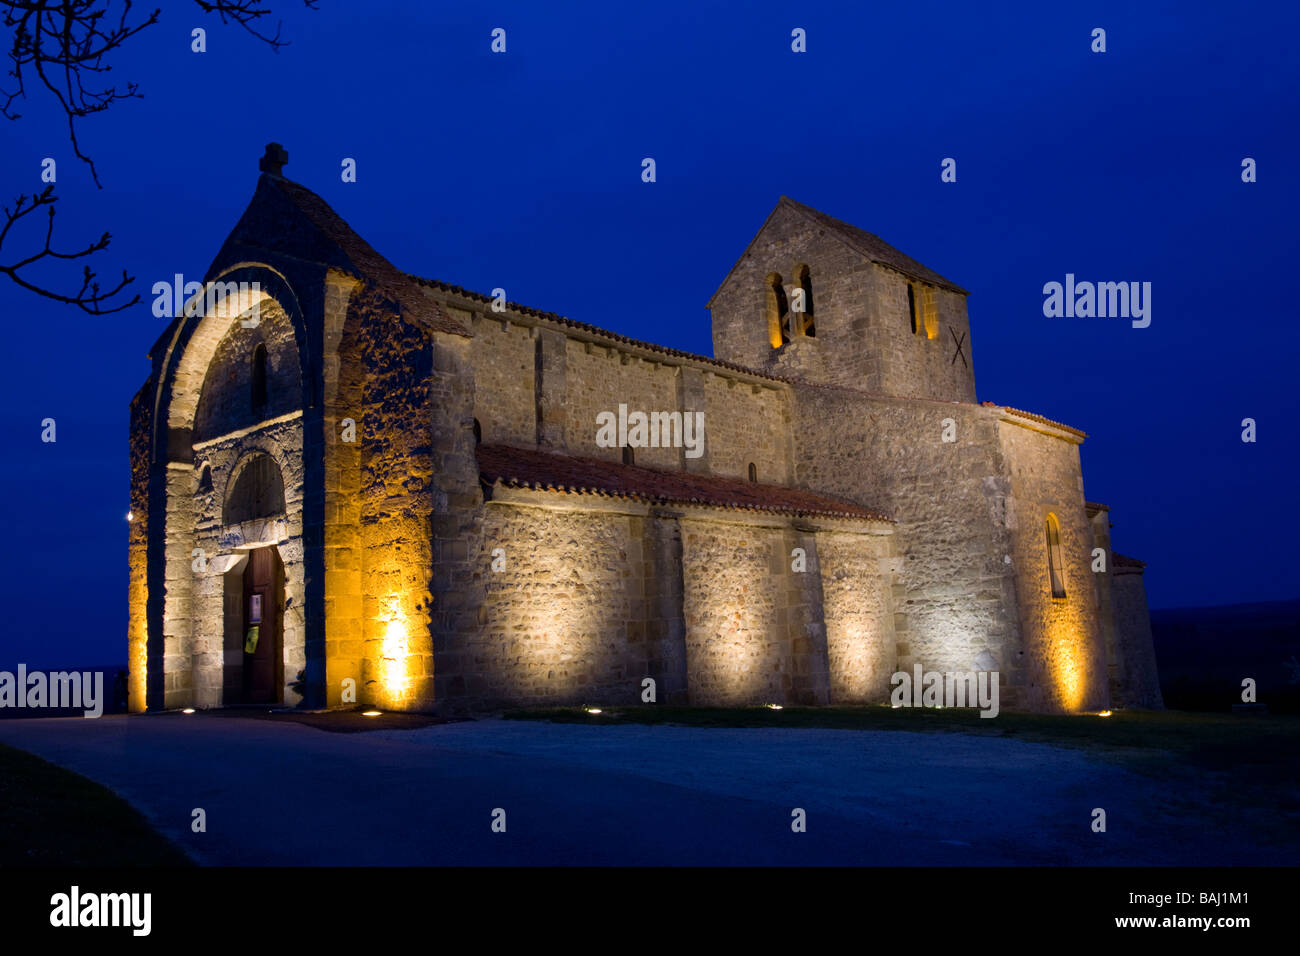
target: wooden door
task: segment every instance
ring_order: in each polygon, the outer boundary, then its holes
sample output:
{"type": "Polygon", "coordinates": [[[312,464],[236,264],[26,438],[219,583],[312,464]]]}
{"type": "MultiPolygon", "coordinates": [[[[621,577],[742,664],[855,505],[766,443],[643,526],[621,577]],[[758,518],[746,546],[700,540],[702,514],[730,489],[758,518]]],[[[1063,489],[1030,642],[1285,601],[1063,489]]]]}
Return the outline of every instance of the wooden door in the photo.
{"type": "Polygon", "coordinates": [[[280,703],[282,683],[281,619],[282,568],[277,549],[273,546],[251,550],[243,578],[243,626],[244,648],[242,678],[244,702],[252,704],[280,703]]]}

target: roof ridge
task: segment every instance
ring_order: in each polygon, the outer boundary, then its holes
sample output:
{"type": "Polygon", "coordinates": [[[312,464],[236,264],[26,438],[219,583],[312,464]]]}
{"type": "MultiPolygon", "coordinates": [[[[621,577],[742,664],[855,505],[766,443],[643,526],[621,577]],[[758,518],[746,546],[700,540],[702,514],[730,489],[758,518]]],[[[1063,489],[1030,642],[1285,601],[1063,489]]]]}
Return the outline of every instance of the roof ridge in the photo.
{"type": "Polygon", "coordinates": [[[943,287],[963,295],[970,295],[968,291],[900,250],[879,236],[853,224],[837,218],[783,194],[778,201],[778,205],[784,204],[818,224],[837,232],[843,241],[873,261],[920,280],[943,287]]]}

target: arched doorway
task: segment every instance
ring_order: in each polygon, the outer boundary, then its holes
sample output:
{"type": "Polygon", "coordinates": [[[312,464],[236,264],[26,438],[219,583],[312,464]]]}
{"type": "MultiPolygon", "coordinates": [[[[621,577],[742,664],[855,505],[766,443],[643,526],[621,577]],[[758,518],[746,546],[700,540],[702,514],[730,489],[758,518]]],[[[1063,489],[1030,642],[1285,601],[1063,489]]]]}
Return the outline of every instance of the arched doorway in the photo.
{"type": "Polygon", "coordinates": [[[225,577],[225,702],[229,704],[279,704],[284,703],[286,571],[278,544],[284,540],[285,492],[281,469],[272,456],[260,451],[242,457],[222,505],[222,539],[238,549],[239,559],[231,562],[225,577]]]}

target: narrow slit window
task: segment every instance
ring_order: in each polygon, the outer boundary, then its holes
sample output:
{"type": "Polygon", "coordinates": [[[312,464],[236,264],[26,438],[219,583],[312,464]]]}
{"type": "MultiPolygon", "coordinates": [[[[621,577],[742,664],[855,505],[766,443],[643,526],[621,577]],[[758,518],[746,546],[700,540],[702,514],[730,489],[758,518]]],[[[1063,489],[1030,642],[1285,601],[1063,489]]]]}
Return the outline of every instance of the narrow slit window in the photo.
{"type": "Polygon", "coordinates": [[[780,348],[790,340],[789,307],[781,276],[776,273],[770,273],[767,280],[767,311],[769,340],[772,348],[780,348]]]}
{"type": "Polygon", "coordinates": [[[750,482],[757,482],[757,473],[756,464],[752,463],[748,463],[748,477],[750,482]]]}
{"type": "Polygon", "coordinates": [[[919,328],[915,290],[914,285],[909,282],[907,286],[908,304],[912,333],[916,334],[919,328]]]}
{"type": "Polygon", "coordinates": [[[253,410],[257,412],[263,411],[267,403],[267,354],[265,345],[259,343],[254,349],[252,361],[251,380],[251,402],[253,410]]]}
{"type": "Polygon", "coordinates": [[[796,308],[796,332],[814,338],[816,334],[815,323],[815,311],[810,271],[808,265],[800,265],[796,270],[797,290],[799,294],[798,310],[796,308]]]}
{"type": "Polygon", "coordinates": [[[1059,524],[1055,515],[1048,514],[1046,524],[1046,532],[1049,574],[1052,597],[1058,599],[1066,599],[1066,593],[1063,574],[1064,568],[1060,538],[1059,524]]]}

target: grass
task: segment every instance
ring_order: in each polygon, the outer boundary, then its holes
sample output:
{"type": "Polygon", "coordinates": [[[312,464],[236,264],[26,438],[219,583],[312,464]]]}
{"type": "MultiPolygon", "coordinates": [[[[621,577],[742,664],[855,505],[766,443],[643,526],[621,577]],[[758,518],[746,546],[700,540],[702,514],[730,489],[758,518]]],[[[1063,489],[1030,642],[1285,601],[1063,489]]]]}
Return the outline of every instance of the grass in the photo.
{"type": "Polygon", "coordinates": [[[105,787],[23,751],[0,745],[0,870],[23,867],[115,867],[192,865],[186,854],[153,830],[135,809],[105,787]]]}

